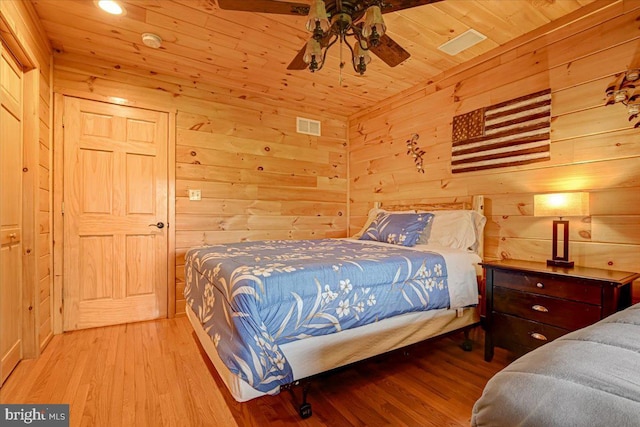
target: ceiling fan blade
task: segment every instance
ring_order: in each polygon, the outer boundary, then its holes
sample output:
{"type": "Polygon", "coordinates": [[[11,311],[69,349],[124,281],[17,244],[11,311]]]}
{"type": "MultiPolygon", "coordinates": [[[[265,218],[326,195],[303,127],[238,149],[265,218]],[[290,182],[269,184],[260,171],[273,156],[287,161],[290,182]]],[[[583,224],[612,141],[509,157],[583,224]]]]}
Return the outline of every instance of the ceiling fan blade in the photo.
{"type": "Polygon", "coordinates": [[[310,8],[309,4],[305,3],[299,3],[270,0],[218,0],[217,2],[220,9],[227,10],[265,13],[282,14],[305,16],[308,15],[310,8]]]}
{"type": "Polygon", "coordinates": [[[304,62],[303,58],[305,54],[306,50],[306,43],[302,48],[287,67],[288,70],[303,70],[307,68],[308,68],[308,64],[304,62]]]}
{"type": "Polygon", "coordinates": [[[382,13],[396,12],[401,10],[410,8],[429,4],[438,2],[443,0],[390,0],[382,9],[382,13]]]}
{"type": "Polygon", "coordinates": [[[380,42],[378,46],[370,46],[370,51],[374,53],[388,65],[391,67],[395,67],[410,57],[409,53],[397,43],[385,34],[380,38],[380,42]]]}

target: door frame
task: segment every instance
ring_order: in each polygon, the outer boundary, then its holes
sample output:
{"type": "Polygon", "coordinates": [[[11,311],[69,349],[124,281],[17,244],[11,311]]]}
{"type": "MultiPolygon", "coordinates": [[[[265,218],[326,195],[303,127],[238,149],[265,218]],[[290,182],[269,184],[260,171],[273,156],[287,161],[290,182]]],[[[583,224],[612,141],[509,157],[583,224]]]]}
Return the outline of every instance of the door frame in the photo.
{"type": "Polygon", "coordinates": [[[64,254],[64,235],[63,206],[64,184],[63,174],[64,168],[64,128],[63,124],[64,112],[64,97],[72,97],[122,106],[151,110],[168,114],[167,157],[167,210],[168,214],[167,259],[167,317],[172,319],[175,315],[176,288],[175,283],[175,230],[175,158],[176,136],[176,121],[177,109],[160,106],[117,97],[117,92],[110,96],[105,96],[62,89],[56,90],[53,95],[53,172],[53,275],[54,279],[53,288],[53,334],[63,334],[63,322],[64,254]]]}
{"type": "Polygon", "coordinates": [[[22,321],[23,359],[39,357],[41,349],[39,338],[39,324],[40,312],[38,266],[40,252],[38,243],[39,227],[39,211],[40,201],[38,177],[40,145],[39,138],[40,127],[39,118],[40,94],[40,66],[33,52],[14,31],[0,6],[0,32],[2,40],[8,50],[23,67],[23,115],[22,119],[23,135],[22,140],[23,144],[22,219],[22,246],[23,250],[22,259],[22,321]]]}

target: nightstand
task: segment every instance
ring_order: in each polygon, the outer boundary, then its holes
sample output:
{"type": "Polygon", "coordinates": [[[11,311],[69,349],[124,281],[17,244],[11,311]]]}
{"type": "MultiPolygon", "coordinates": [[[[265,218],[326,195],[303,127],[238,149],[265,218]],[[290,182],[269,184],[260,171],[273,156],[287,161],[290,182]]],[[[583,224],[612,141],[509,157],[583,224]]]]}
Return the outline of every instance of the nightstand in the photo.
{"type": "Polygon", "coordinates": [[[486,318],[485,361],[491,361],[495,346],[507,349],[519,356],[569,332],[589,325],[615,312],[631,305],[631,282],[640,277],[637,273],[583,267],[565,268],[548,266],[544,263],[518,260],[504,260],[482,263],[486,278],[486,318]]]}

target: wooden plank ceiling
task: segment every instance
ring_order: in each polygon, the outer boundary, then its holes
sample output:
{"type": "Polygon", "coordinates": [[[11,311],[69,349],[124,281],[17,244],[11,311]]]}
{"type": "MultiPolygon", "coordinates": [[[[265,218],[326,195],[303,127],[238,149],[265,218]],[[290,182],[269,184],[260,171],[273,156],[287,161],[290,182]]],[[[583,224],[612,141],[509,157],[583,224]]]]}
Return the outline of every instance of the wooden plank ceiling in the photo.
{"type": "Polygon", "coordinates": [[[250,99],[270,105],[282,105],[334,116],[348,116],[476,57],[587,5],[595,0],[447,0],[384,15],[388,34],[411,54],[410,58],[393,69],[374,56],[364,77],[356,75],[348,62],[341,73],[339,65],[340,49],[338,45],[331,47],[325,67],[318,72],[286,70],[287,66],[309,38],[304,17],[220,10],[214,0],[123,0],[127,15],[121,17],[111,16],[98,9],[94,0],[31,0],[54,49],[54,62],[57,69],[68,67],[90,70],[97,75],[113,75],[114,70],[130,75],[132,80],[148,77],[179,87],[200,89],[223,96],[250,99]],[[436,48],[471,28],[487,36],[482,43],[451,57],[436,48]],[[158,34],[163,40],[161,49],[152,49],[142,44],[141,34],[147,32],[158,34]]]}

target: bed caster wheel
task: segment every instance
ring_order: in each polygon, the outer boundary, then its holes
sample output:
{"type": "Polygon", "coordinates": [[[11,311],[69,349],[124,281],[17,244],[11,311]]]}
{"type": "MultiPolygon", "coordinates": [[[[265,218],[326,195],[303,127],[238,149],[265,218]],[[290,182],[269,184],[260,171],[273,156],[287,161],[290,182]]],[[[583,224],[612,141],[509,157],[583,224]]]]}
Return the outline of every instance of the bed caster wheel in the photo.
{"type": "Polygon", "coordinates": [[[465,351],[469,352],[473,350],[472,346],[472,342],[470,340],[466,340],[461,344],[461,348],[465,351]]]}
{"type": "Polygon", "coordinates": [[[311,404],[307,403],[305,403],[301,405],[300,404],[299,413],[302,419],[306,419],[312,416],[312,411],[311,404]]]}

